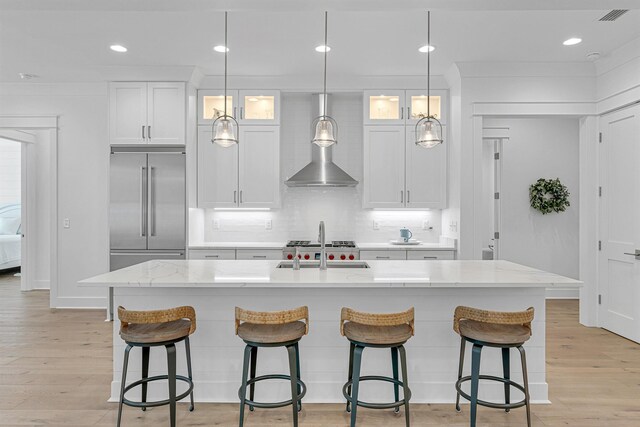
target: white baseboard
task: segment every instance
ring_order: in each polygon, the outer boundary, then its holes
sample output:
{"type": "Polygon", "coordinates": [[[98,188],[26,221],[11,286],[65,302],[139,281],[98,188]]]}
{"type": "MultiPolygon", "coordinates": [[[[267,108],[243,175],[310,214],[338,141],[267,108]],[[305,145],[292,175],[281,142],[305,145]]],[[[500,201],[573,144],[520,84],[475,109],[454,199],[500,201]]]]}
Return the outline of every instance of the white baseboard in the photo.
{"type": "Polygon", "coordinates": [[[105,310],[107,306],[107,298],[103,297],[56,297],[51,303],[51,308],[62,309],[100,309],[105,310]]]}
{"type": "Polygon", "coordinates": [[[546,299],[579,299],[579,289],[575,288],[546,288],[546,299]]]}

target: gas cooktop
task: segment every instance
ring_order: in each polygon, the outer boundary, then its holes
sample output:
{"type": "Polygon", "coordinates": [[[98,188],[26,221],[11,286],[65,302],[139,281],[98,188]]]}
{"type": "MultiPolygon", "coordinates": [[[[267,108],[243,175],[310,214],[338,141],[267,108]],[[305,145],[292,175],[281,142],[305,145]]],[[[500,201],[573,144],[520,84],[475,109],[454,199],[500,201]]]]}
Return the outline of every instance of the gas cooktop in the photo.
{"type": "MultiPolygon", "coordinates": [[[[313,243],[309,240],[292,240],[287,242],[286,247],[290,247],[313,248],[320,247],[320,243],[313,243]]],[[[330,241],[332,242],[325,245],[328,248],[355,248],[356,246],[354,241],[339,240],[337,241],[330,241]]]]}

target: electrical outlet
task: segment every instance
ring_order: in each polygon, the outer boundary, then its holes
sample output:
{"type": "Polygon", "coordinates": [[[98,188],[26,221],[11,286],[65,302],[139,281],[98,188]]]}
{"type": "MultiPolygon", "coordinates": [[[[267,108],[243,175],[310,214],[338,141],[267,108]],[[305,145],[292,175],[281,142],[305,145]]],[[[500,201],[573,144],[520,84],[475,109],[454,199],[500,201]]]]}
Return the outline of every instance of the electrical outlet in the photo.
{"type": "Polygon", "coordinates": [[[449,230],[452,232],[457,232],[458,228],[458,224],[457,221],[454,221],[452,220],[449,225],[449,230]]]}
{"type": "Polygon", "coordinates": [[[375,220],[373,222],[373,229],[375,230],[379,230],[380,226],[379,222],[375,220]]]}
{"type": "Polygon", "coordinates": [[[213,222],[213,229],[215,230],[219,230],[220,228],[220,220],[218,219],[214,219],[213,222]]]}
{"type": "Polygon", "coordinates": [[[70,227],[70,220],[69,218],[65,218],[63,221],[63,226],[65,229],[69,229],[70,227]]]}
{"type": "Polygon", "coordinates": [[[270,219],[266,219],[265,222],[265,230],[271,230],[272,228],[272,220],[270,219]]]}
{"type": "Polygon", "coordinates": [[[432,229],[432,227],[430,227],[430,223],[429,220],[424,220],[422,225],[422,229],[426,231],[432,229]]]}

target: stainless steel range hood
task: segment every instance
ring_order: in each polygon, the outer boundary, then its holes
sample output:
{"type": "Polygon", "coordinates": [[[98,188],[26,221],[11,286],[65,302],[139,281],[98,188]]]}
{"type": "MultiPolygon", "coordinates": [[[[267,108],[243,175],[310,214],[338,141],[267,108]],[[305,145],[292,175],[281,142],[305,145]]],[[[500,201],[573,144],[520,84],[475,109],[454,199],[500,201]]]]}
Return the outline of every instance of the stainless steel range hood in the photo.
{"type": "MultiPolygon", "coordinates": [[[[312,156],[311,162],[284,183],[290,187],[351,187],[355,186],[359,183],[339,167],[332,160],[332,147],[328,147],[324,148],[310,142],[305,142],[311,146],[312,156]]],[[[315,113],[314,118],[320,115],[323,110],[323,96],[321,95],[313,95],[314,100],[317,100],[318,109],[312,111],[315,113]]],[[[329,114],[329,108],[327,108],[327,114],[329,114]]]]}

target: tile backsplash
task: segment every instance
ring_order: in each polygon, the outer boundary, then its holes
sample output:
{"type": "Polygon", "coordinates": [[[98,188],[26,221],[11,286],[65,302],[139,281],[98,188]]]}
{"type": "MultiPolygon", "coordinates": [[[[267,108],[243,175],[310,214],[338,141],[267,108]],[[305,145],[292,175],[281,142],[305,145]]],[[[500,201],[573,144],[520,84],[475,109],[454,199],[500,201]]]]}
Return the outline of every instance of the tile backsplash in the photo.
{"type": "MultiPolygon", "coordinates": [[[[397,238],[401,227],[409,228],[416,239],[426,242],[438,242],[441,234],[441,210],[411,211],[406,210],[390,211],[370,210],[362,208],[360,184],[354,188],[291,188],[281,185],[281,208],[268,211],[235,211],[190,209],[190,243],[211,242],[263,241],[274,242],[296,239],[313,239],[317,238],[319,221],[324,220],[328,240],[354,240],[358,242],[384,242],[397,238]],[[426,221],[431,229],[423,230],[426,221]],[[270,220],[271,230],[265,227],[270,220]]],[[[311,161],[310,128],[312,117],[311,103],[315,101],[310,94],[282,93],[281,128],[281,177],[283,182],[311,161]]],[[[362,119],[362,94],[343,94],[331,95],[329,110],[340,126],[339,142],[333,149],[333,161],[358,181],[362,181],[363,126],[362,119]]]]}

